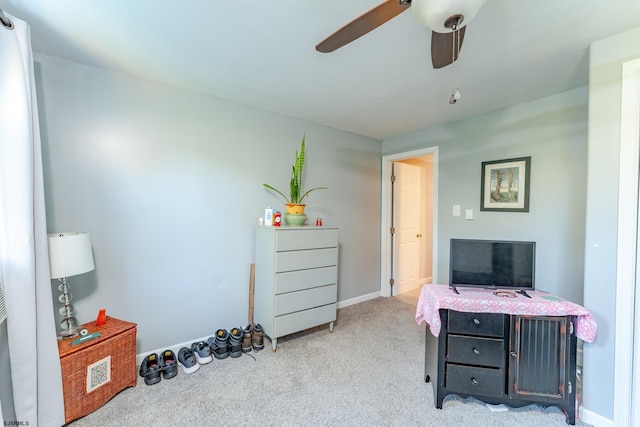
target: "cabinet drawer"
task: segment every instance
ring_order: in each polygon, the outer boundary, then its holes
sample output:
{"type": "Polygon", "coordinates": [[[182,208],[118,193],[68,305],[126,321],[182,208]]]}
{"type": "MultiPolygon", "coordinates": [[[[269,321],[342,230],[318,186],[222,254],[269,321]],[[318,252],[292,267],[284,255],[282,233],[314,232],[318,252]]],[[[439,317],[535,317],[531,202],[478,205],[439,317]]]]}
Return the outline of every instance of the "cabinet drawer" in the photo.
{"type": "Polygon", "coordinates": [[[337,296],[337,285],[326,286],[294,292],[278,295],[275,298],[275,308],[274,313],[276,316],[303,310],[336,302],[337,296]]]}
{"type": "Polygon", "coordinates": [[[505,381],[504,370],[464,366],[452,364],[446,364],[446,381],[445,386],[447,390],[456,393],[462,393],[481,396],[504,397],[505,381]]]}
{"type": "Polygon", "coordinates": [[[304,250],[284,252],[280,252],[276,253],[276,272],[283,272],[297,270],[307,269],[337,265],[337,248],[330,248],[328,249],[304,250]]]}
{"type": "Polygon", "coordinates": [[[290,292],[322,286],[329,285],[337,283],[337,265],[331,267],[327,267],[312,269],[286,272],[276,274],[275,279],[275,293],[278,294],[290,292]]]}
{"type": "Polygon", "coordinates": [[[448,327],[448,332],[453,333],[500,337],[504,337],[504,328],[505,316],[502,314],[488,313],[474,313],[460,312],[449,310],[448,327]]]}
{"type": "Polygon", "coordinates": [[[276,338],[306,329],[336,320],[336,303],[328,305],[307,310],[276,317],[274,321],[274,337],[276,338]]]}
{"type": "Polygon", "coordinates": [[[448,335],[447,358],[450,362],[472,365],[476,365],[500,368],[504,368],[505,364],[505,343],[503,339],[448,335]]]}
{"type": "Polygon", "coordinates": [[[276,251],[283,251],[298,250],[318,248],[338,247],[338,229],[315,229],[311,230],[305,229],[297,229],[295,230],[280,230],[277,234],[276,251]]]}

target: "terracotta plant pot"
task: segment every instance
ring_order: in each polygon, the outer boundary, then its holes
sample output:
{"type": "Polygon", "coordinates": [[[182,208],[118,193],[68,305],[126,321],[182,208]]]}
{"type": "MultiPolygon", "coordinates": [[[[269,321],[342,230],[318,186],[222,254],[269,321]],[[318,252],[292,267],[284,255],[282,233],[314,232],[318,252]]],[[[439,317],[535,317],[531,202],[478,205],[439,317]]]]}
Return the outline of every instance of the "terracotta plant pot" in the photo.
{"type": "Polygon", "coordinates": [[[287,214],[304,214],[305,206],[307,205],[303,204],[293,204],[287,203],[286,206],[286,210],[287,214]]]}

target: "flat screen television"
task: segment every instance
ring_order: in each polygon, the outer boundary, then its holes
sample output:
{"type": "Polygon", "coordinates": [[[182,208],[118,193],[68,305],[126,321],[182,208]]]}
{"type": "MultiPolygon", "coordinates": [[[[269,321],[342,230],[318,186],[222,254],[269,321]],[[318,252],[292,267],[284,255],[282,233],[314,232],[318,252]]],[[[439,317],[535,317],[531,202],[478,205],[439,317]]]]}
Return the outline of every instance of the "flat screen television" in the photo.
{"type": "Polygon", "coordinates": [[[450,239],[450,269],[449,284],[455,291],[457,287],[478,287],[496,289],[509,289],[525,291],[535,289],[535,242],[459,239],[450,239]]]}

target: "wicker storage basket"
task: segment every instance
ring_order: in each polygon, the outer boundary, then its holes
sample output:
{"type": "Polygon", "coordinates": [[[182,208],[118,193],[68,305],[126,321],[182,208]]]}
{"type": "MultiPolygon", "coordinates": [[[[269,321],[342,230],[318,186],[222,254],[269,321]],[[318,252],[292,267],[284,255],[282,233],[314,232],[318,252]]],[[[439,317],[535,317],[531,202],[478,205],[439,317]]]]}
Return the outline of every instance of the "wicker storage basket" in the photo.
{"type": "Polygon", "coordinates": [[[61,362],[65,408],[65,418],[67,423],[88,414],[103,405],[116,394],[127,387],[135,387],[137,379],[136,370],[136,324],[116,319],[108,316],[106,324],[96,327],[94,321],[81,326],[91,333],[99,332],[101,336],[77,345],[71,345],[73,339],[58,341],[61,362]]]}

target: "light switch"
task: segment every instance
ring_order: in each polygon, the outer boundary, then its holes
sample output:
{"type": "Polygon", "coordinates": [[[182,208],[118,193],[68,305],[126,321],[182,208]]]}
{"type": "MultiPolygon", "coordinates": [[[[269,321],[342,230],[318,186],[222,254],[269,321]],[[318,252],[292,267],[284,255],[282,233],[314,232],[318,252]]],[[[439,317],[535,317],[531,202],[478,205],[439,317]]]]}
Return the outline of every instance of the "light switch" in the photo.
{"type": "Polygon", "coordinates": [[[473,209],[466,209],[465,214],[465,219],[468,220],[473,220],[473,209]]]}
{"type": "Polygon", "coordinates": [[[460,216],[461,214],[460,205],[453,205],[453,216],[460,216]]]}

